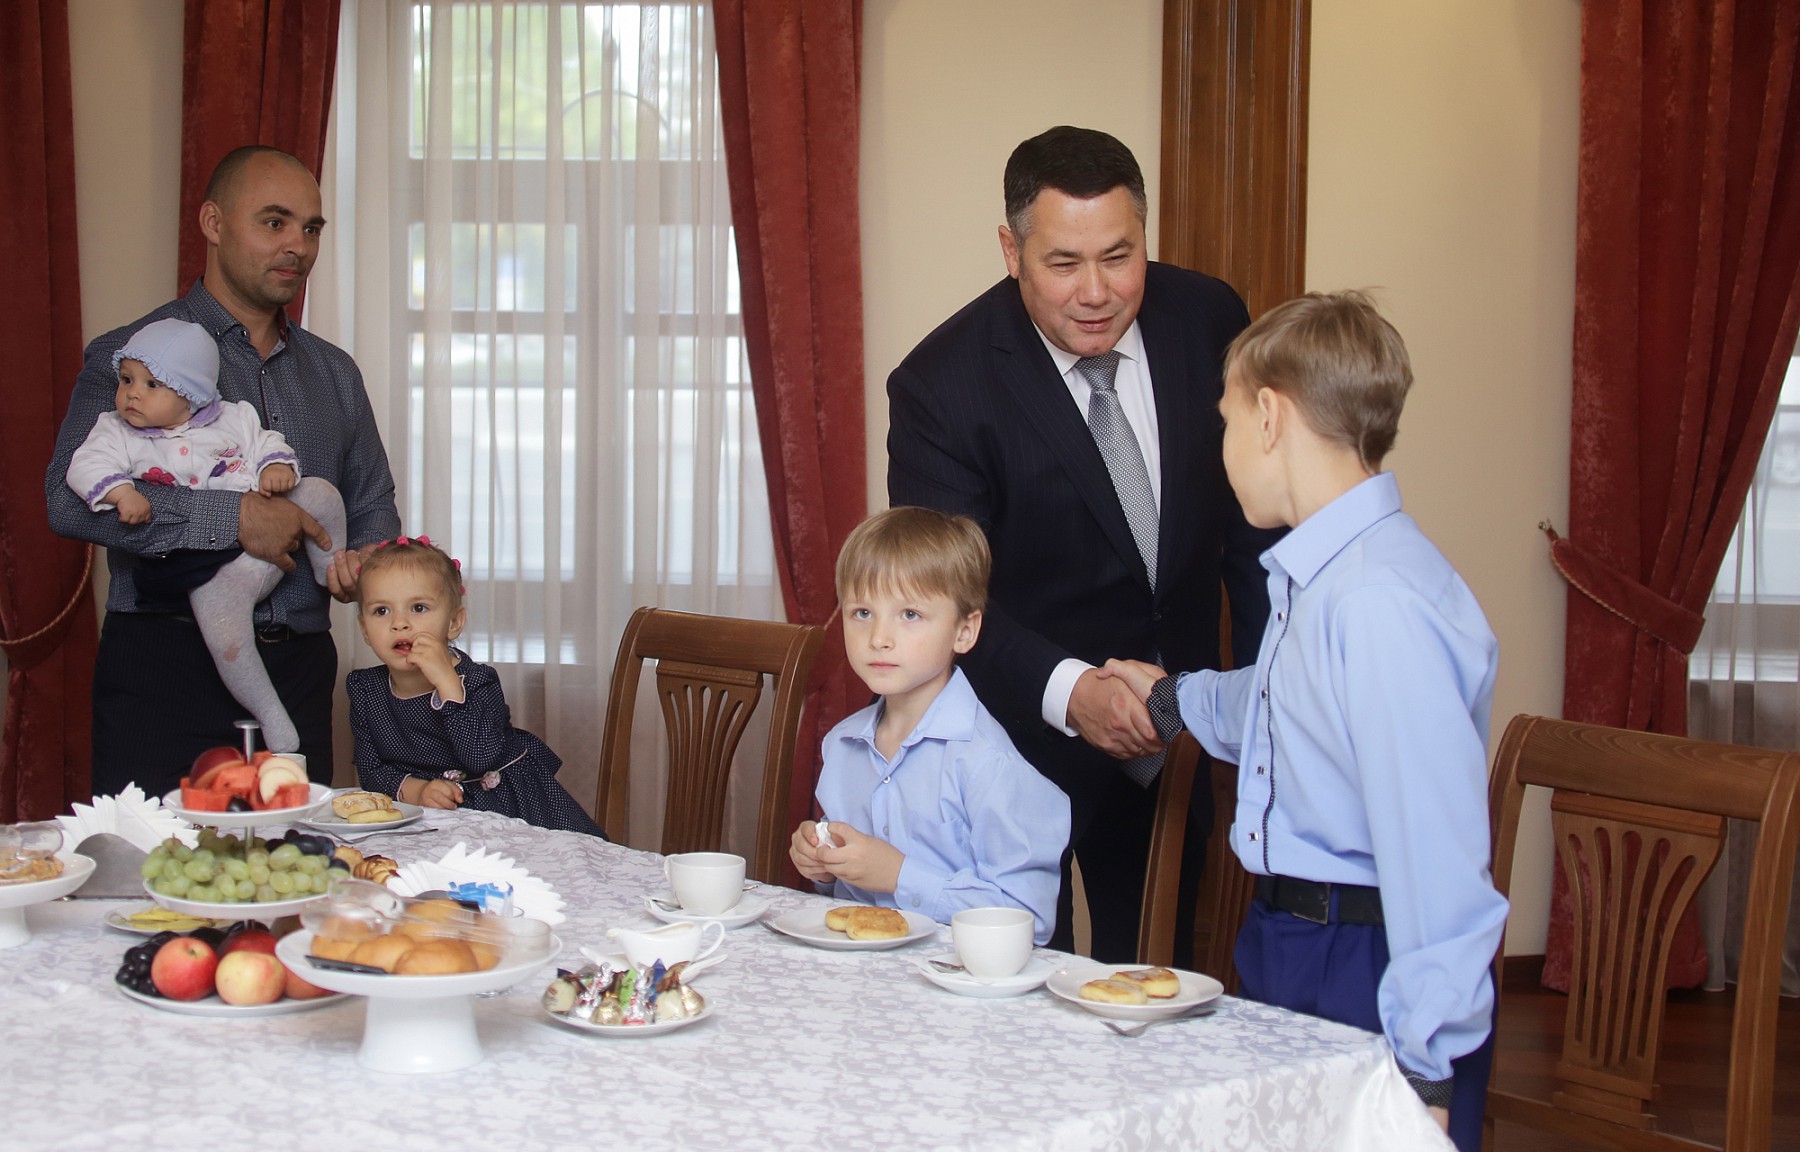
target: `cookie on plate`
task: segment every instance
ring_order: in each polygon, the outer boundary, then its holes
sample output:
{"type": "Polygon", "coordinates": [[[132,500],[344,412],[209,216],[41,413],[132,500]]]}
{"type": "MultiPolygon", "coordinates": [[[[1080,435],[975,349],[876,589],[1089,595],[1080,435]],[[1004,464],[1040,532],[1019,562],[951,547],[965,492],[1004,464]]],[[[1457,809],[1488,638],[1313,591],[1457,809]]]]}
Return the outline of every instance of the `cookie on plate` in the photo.
{"type": "Polygon", "coordinates": [[[850,909],[846,934],[852,941],[872,941],[902,938],[908,934],[909,926],[903,914],[892,908],[859,906],[850,909]]]}

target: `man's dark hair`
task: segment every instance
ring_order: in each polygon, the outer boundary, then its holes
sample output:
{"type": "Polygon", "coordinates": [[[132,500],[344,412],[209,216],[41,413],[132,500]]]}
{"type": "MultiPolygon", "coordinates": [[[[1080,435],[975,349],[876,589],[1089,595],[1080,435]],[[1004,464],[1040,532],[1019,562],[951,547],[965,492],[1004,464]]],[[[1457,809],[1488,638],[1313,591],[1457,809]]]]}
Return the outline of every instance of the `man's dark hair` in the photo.
{"type": "Polygon", "coordinates": [[[298,158],[287,152],[268,145],[253,144],[238,147],[225,155],[218,163],[212,172],[205,190],[203,200],[223,204],[246,164],[258,155],[273,155],[306,171],[305,166],[298,158]]]}
{"type": "Polygon", "coordinates": [[[1100,131],[1065,125],[1054,127],[1017,145],[1007,163],[1002,181],[1007,225],[1021,245],[1029,229],[1031,205],[1047,187],[1078,199],[1092,199],[1124,186],[1141,221],[1147,219],[1147,202],[1142,171],[1130,150],[1115,137],[1100,131]]]}

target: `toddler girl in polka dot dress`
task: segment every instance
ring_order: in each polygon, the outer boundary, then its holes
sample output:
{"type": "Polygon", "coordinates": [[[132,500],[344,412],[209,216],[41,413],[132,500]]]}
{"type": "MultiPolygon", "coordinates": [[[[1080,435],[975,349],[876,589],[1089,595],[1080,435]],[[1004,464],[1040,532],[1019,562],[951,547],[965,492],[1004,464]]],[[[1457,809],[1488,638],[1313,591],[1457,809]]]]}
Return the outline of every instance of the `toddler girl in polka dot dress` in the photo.
{"type": "Polygon", "coordinates": [[[382,665],[352,671],[346,680],[360,786],[430,808],[449,809],[462,806],[509,815],[543,827],[605,836],[602,830],[555,778],[562,762],[539,737],[510,725],[510,714],[497,673],[451,645],[465,624],[462,581],[456,562],[424,537],[402,538],[379,545],[364,561],[359,578],[359,621],[364,637],[382,665]]]}

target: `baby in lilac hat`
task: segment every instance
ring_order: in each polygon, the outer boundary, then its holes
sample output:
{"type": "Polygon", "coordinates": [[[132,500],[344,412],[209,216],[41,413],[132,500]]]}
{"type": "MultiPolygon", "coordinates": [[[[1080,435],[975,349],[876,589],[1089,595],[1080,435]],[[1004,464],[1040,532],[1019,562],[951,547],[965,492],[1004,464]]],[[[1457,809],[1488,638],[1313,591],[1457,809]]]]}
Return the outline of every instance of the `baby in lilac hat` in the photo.
{"type": "MultiPolygon", "coordinates": [[[[183,487],[285,496],[312,514],[334,542],[345,539],[345,511],[339,491],[321,478],[300,479],[298,458],[281,434],[264,428],[253,404],[218,398],[218,344],[201,325],[165,318],[140,328],[112,357],[118,380],[114,411],[103,413],[71,461],[66,482],[97,514],[115,510],[125,525],[147,524],[156,516],[156,502],[139,487],[183,487]]],[[[143,559],[134,575],[141,593],[152,588],[184,595],[228,690],[260,721],[267,747],[289,753],[299,748],[298,735],[259,658],[253,624],[254,608],[285,575],[274,565],[235,548],[143,559]]],[[[324,586],[332,555],[308,540],[305,547],[316,581],[324,586]]]]}

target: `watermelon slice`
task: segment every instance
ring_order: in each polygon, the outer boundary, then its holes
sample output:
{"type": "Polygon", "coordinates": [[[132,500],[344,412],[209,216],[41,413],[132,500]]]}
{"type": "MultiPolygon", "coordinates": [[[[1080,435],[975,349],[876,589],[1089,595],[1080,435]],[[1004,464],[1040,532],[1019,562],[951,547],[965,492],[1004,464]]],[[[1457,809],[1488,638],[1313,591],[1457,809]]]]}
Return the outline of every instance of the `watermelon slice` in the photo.
{"type": "Polygon", "coordinates": [[[249,798],[250,805],[257,810],[283,809],[304,806],[310,801],[311,796],[309,786],[305,783],[287,783],[277,789],[266,802],[261,799],[260,791],[253,792],[249,798]]]}
{"type": "Polygon", "coordinates": [[[183,808],[193,811],[224,812],[232,798],[229,793],[212,789],[198,788],[192,785],[189,778],[183,777],[180,782],[181,802],[183,808]]]}

